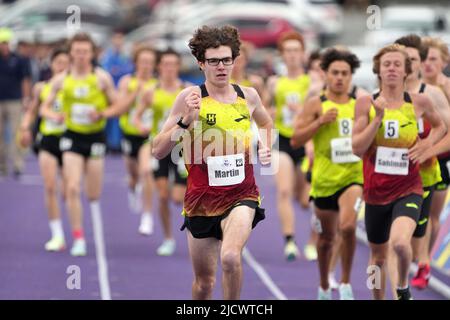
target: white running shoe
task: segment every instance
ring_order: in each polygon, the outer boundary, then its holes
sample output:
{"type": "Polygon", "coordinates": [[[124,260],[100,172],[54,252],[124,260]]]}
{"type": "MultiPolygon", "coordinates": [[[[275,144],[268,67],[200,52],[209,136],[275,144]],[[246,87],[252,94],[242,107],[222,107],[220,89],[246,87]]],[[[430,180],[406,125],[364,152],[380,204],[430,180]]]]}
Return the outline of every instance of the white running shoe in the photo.
{"type": "Polygon", "coordinates": [[[326,290],[324,290],[320,287],[319,286],[318,293],[318,300],[332,300],[332,292],[330,287],[326,290]]]}
{"type": "Polygon", "coordinates": [[[153,232],[154,225],[153,220],[153,216],[150,214],[142,214],[141,217],[139,229],[139,233],[146,236],[149,236],[154,233],[153,232]]]}
{"type": "Polygon", "coordinates": [[[87,252],[85,239],[77,239],[75,240],[74,240],[70,253],[73,256],[86,256],[87,252]]]}
{"type": "Polygon", "coordinates": [[[163,256],[171,256],[174,252],[176,248],[176,243],[174,239],[165,239],[162,244],[158,247],[157,252],[158,255],[163,256]]]}
{"type": "Polygon", "coordinates": [[[330,272],[328,276],[328,280],[330,288],[333,290],[337,290],[339,288],[339,284],[336,279],[335,276],[334,272],[330,272]]]}
{"type": "Polygon", "coordinates": [[[294,261],[297,257],[299,255],[299,251],[297,246],[295,242],[291,240],[285,244],[284,251],[285,256],[288,261],[294,261]]]}
{"type": "Polygon", "coordinates": [[[53,252],[61,251],[65,249],[65,242],[64,238],[54,236],[56,237],[52,237],[45,245],[45,250],[48,251],[55,251],[53,252]]]}
{"type": "Polygon", "coordinates": [[[312,244],[308,244],[304,246],[304,250],[303,250],[305,258],[309,261],[313,261],[317,260],[318,256],[316,246],[312,244]]]}
{"type": "Polygon", "coordinates": [[[340,300],[354,300],[354,298],[352,288],[350,283],[344,284],[345,283],[341,283],[339,287],[339,290],[340,300]]]}

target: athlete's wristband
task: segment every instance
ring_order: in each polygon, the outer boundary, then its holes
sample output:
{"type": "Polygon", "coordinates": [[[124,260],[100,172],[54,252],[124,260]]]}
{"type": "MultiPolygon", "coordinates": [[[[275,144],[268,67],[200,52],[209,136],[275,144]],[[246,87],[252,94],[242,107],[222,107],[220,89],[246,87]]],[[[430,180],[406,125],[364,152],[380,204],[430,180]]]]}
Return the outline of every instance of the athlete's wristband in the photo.
{"type": "Polygon", "coordinates": [[[189,124],[187,125],[182,122],[183,118],[182,116],[179,121],[178,120],[177,125],[184,129],[188,129],[189,128],[189,124]]]}

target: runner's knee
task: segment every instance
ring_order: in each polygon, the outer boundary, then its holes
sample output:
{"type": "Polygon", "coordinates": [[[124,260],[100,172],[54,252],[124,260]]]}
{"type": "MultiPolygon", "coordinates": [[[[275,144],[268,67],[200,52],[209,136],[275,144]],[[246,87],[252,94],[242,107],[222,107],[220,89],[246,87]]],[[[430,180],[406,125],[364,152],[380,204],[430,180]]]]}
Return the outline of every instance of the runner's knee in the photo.
{"type": "Polygon", "coordinates": [[[229,251],[225,251],[222,255],[221,259],[222,263],[222,268],[224,272],[232,272],[240,268],[241,260],[240,252],[235,250],[231,250],[229,251]]]}
{"type": "Polygon", "coordinates": [[[213,290],[215,283],[215,276],[197,276],[194,281],[194,285],[199,292],[199,293],[203,295],[207,295],[213,290]]]}

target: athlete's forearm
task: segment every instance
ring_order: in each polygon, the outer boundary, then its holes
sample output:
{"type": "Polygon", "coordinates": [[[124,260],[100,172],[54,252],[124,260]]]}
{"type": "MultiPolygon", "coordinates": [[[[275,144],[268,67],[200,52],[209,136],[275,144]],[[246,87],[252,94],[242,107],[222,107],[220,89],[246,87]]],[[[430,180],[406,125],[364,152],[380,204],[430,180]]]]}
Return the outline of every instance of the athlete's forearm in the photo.
{"type": "Polygon", "coordinates": [[[177,138],[178,135],[176,133],[185,129],[180,128],[176,123],[172,128],[164,132],[159,133],[153,140],[152,145],[152,154],[156,159],[160,160],[167,156],[179,141],[177,138]]]}
{"type": "Polygon", "coordinates": [[[431,156],[436,156],[443,153],[450,151],[450,135],[448,132],[442,139],[431,147],[430,152],[431,156]]]}
{"type": "Polygon", "coordinates": [[[321,125],[320,122],[320,118],[317,118],[308,125],[308,126],[301,128],[295,130],[293,135],[290,141],[291,146],[294,148],[298,148],[304,145],[310,140],[312,139],[321,125]]]}
{"type": "Polygon", "coordinates": [[[352,139],[352,149],[354,154],[359,157],[362,157],[366,151],[367,151],[375,137],[378,129],[381,123],[381,119],[377,117],[372,121],[360,132],[355,133],[355,129],[353,132],[352,139]]]}

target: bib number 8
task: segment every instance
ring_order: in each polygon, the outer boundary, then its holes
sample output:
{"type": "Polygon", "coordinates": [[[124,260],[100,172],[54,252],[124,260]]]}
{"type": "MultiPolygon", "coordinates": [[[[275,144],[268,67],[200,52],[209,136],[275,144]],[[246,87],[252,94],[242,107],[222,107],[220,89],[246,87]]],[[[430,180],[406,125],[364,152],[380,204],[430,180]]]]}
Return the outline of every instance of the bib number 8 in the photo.
{"type": "Polygon", "coordinates": [[[351,119],[341,119],[339,125],[340,136],[347,136],[351,134],[352,132],[352,124],[351,119]]]}

